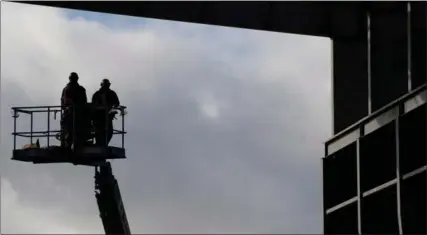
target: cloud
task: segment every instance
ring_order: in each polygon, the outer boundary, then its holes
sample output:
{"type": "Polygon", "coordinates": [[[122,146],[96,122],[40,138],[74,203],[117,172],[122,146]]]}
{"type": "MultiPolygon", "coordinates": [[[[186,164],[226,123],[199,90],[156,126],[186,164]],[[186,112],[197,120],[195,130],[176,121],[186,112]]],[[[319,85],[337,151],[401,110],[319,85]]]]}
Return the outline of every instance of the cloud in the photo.
{"type": "MultiPolygon", "coordinates": [[[[59,9],[2,2],[1,26],[1,113],[2,233],[61,233],[65,232],[103,233],[93,193],[93,169],[62,164],[52,165],[34,165],[10,161],[12,141],[10,107],[24,105],[56,105],[69,72],[77,71],[90,97],[98,88],[101,78],[108,77],[129,111],[126,122],[128,133],[125,143],[128,159],[113,162],[114,172],[119,181],[131,228],[134,233],[320,233],[322,227],[321,170],[320,159],[323,155],[323,141],[330,136],[330,47],[328,39],[146,19],[143,23],[121,28],[111,27],[103,21],[76,16],[78,12],[71,13],[59,9]],[[48,228],[38,225],[50,220],[56,225],[48,228]],[[17,217],[21,218],[19,224],[13,222],[17,217]],[[19,214],[10,212],[19,209],[19,214]]],[[[20,128],[28,128],[28,120],[20,116],[20,128]]],[[[36,117],[38,128],[44,128],[45,119],[36,117]]]]}
{"type": "MultiPolygon", "coordinates": [[[[67,217],[70,217],[67,211],[61,210],[58,208],[47,208],[43,205],[37,205],[20,202],[20,196],[13,188],[11,182],[3,178],[1,180],[1,211],[2,233],[10,234],[11,233],[17,234],[22,233],[29,233],[31,232],[35,234],[47,233],[76,234],[80,233],[79,228],[70,226],[67,222],[67,217]]],[[[80,219],[80,223],[84,225],[84,220],[80,219]]]]}

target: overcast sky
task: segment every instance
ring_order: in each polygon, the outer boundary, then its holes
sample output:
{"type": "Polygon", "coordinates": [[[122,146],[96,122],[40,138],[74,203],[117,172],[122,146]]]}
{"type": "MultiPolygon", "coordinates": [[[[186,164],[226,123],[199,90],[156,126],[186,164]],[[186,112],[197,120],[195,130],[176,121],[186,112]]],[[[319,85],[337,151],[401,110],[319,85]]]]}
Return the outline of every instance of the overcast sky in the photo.
{"type": "MultiPolygon", "coordinates": [[[[97,90],[102,77],[108,77],[124,105],[128,106],[126,146],[128,160],[113,160],[113,170],[119,182],[132,233],[322,233],[321,159],[323,155],[323,142],[331,136],[331,71],[331,51],[329,39],[276,33],[99,14],[1,2],[1,149],[0,167],[1,173],[1,233],[103,233],[93,190],[93,168],[68,164],[38,165],[11,161],[12,141],[12,120],[9,107],[27,105],[57,105],[63,88],[71,71],[79,72],[81,85],[85,86],[89,97],[97,90]]],[[[47,120],[37,116],[38,125],[41,129],[47,120]]],[[[20,127],[28,126],[28,120],[20,116],[20,127]]],[[[20,146],[27,142],[19,141],[20,146]]]]}

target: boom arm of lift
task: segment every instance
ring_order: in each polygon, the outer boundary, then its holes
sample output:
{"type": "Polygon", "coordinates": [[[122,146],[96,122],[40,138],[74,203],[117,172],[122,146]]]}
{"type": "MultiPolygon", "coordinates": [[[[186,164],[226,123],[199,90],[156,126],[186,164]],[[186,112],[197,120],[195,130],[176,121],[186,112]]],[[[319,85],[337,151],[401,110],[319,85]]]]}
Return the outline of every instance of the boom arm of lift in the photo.
{"type": "Polygon", "coordinates": [[[106,235],[130,235],[131,233],[122,199],[117,180],[115,178],[112,172],[111,164],[108,162],[104,162],[99,164],[95,168],[95,194],[101,218],[106,235]]]}

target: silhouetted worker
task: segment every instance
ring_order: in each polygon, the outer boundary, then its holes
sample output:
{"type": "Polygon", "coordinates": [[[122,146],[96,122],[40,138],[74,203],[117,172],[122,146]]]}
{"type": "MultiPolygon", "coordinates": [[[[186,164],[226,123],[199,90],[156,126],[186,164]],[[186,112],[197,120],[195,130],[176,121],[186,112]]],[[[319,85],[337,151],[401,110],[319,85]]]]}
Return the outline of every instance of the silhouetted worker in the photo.
{"type": "Polygon", "coordinates": [[[97,145],[106,146],[111,141],[113,133],[113,120],[117,112],[112,112],[112,107],[120,105],[119,99],[115,91],[110,89],[111,84],[108,79],[103,79],[101,84],[101,88],[96,92],[94,94],[92,98],[92,104],[98,109],[94,112],[93,121],[95,129],[95,139],[97,145]],[[101,109],[98,107],[102,107],[101,109]]]}
{"type": "Polygon", "coordinates": [[[62,92],[61,101],[61,105],[65,106],[62,118],[62,122],[61,124],[63,131],[63,146],[70,149],[74,142],[74,148],[78,147],[84,144],[86,140],[89,127],[89,121],[87,113],[85,111],[87,103],[87,99],[86,92],[85,88],[78,83],[79,76],[76,74],[78,73],[72,72],[69,77],[69,83],[65,87],[62,92]]]}

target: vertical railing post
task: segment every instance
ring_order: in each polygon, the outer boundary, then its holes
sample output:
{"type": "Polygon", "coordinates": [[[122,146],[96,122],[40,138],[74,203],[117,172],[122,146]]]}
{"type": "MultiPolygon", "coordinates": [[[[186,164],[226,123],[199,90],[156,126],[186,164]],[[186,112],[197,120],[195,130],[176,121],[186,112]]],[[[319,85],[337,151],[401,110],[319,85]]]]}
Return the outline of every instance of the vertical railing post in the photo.
{"type": "Polygon", "coordinates": [[[64,117],[63,119],[64,113],[65,111],[64,106],[61,106],[60,118],[61,128],[61,141],[62,147],[65,147],[66,144],[65,139],[66,139],[65,136],[65,128],[64,117]]]}
{"type": "Polygon", "coordinates": [[[72,122],[73,126],[72,131],[72,145],[75,151],[76,145],[75,147],[76,139],[76,123],[75,118],[76,120],[76,113],[75,115],[76,111],[77,105],[73,104],[71,105],[72,109],[72,122]]]}
{"type": "Polygon", "coordinates": [[[14,137],[13,144],[13,149],[16,150],[16,137],[17,125],[17,121],[18,113],[16,109],[14,107],[13,110],[13,115],[14,121],[14,125],[13,129],[14,127],[13,133],[14,137]]]}
{"type": "Polygon", "coordinates": [[[105,140],[104,145],[105,143],[104,147],[105,149],[108,145],[108,137],[109,129],[108,131],[109,123],[109,111],[110,111],[107,107],[107,105],[104,105],[105,111],[105,130],[104,135],[105,133],[104,138],[105,136],[104,142],[105,140]]]}
{"type": "Polygon", "coordinates": [[[63,117],[63,108],[62,103],[61,101],[60,114],[60,143],[61,147],[64,147],[64,142],[65,144],[64,140],[65,136],[64,138],[63,117]]]}
{"type": "Polygon", "coordinates": [[[34,112],[30,111],[30,144],[33,144],[33,113],[34,112]]]}
{"type": "Polygon", "coordinates": [[[49,149],[50,143],[50,107],[48,107],[47,112],[47,146],[49,149]]]}
{"type": "Polygon", "coordinates": [[[124,132],[125,134],[124,130],[125,120],[124,121],[125,117],[125,111],[124,109],[126,108],[122,107],[121,107],[122,125],[122,131],[121,135],[122,143],[122,147],[124,150],[124,132]]]}

